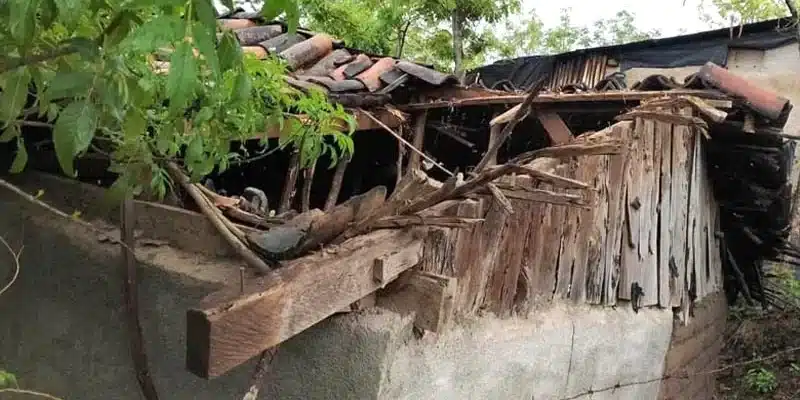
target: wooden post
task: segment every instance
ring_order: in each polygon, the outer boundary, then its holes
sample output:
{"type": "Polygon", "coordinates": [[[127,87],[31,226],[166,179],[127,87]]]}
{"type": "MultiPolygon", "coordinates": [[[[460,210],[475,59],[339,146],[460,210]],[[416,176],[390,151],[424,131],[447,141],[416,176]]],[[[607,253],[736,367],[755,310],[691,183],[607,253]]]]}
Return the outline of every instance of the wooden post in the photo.
{"type": "Polygon", "coordinates": [[[311,189],[315,172],[316,162],[308,168],[304,170],[304,178],[301,197],[301,212],[309,211],[310,207],[310,199],[311,189]]]}
{"type": "MultiPolygon", "coordinates": [[[[421,151],[423,150],[425,130],[427,119],[427,109],[414,114],[413,118],[414,120],[414,135],[412,143],[413,147],[421,151]]],[[[407,170],[410,171],[415,169],[419,169],[420,166],[421,156],[415,152],[411,152],[407,170]]]]}
{"type": "Polygon", "coordinates": [[[295,151],[292,155],[287,172],[283,190],[278,210],[278,214],[282,214],[290,209],[294,195],[295,188],[298,175],[300,154],[299,151],[295,151]]]}
{"type": "Polygon", "coordinates": [[[336,206],[341,189],[344,175],[346,171],[347,167],[350,162],[350,157],[340,160],[337,166],[333,177],[331,186],[329,194],[324,207],[324,211],[328,212],[336,206]]]}

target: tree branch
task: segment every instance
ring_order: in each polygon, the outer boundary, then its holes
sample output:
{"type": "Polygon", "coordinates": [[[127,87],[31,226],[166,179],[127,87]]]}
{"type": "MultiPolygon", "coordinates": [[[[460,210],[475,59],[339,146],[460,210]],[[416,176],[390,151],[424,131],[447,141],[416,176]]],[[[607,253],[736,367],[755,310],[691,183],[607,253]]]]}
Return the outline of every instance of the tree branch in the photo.
{"type": "Polygon", "coordinates": [[[19,259],[22,252],[22,248],[17,252],[15,252],[6,240],[0,235],[0,241],[3,245],[8,251],[11,255],[14,261],[14,272],[11,278],[7,284],[0,290],[0,295],[6,292],[16,281],[18,277],[21,268],[19,259]]]}
{"type": "Polygon", "coordinates": [[[50,52],[38,54],[27,57],[23,57],[10,60],[7,64],[0,65],[0,74],[24,66],[38,63],[54,59],[60,57],[76,53],[80,50],[75,46],[66,46],[50,52]]]}

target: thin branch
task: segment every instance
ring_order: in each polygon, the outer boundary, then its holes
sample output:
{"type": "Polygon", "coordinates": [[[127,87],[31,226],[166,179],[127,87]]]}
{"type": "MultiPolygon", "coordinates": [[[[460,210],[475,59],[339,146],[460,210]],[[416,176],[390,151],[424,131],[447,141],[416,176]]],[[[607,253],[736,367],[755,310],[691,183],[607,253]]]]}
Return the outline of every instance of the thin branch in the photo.
{"type": "Polygon", "coordinates": [[[0,178],[0,185],[13,192],[26,200],[46,209],[50,212],[59,216],[76,222],[95,231],[101,231],[89,223],[78,218],[67,214],[53,207],[20,189],[16,186],[0,178]]]}
{"type": "Polygon", "coordinates": [[[449,176],[455,175],[438,162],[433,159],[425,154],[403,138],[403,137],[387,126],[383,123],[377,118],[366,110],[360,109],[358,110],[366,115],[385,130],[391,134],[406,146],[419,155],[435,165],[449,176]]]}
{"type": "Polygon", "coordinates": [[[23,126],[38,127],[47,128],[51,129],[55,127],[53,124],[38,121],[18,120],[16,122],[23,126]]]}
{"type": "Polygon", "coordinates": [[[179,182],[183,188],[187,191],[200,209],[229,244],[244,260],[250,266],[263,273],[271,271],[270,267],[247,246],[246,242],[239,238],[244,235],[240,231],[237,232],[238,228],[231,230],[232,223],[225,218],[222,214],[198,188],[190,182],[188,178],[175,163],[168,163],[166,168],[175,181],[179,182]]]}
{"type": "Polygon", "coordinates": [[[50,52],[33,55],[28,57],[24,57],[13,59],[8,63],[0,66],[0,74],[4,73],[22,66],[36,64],[42,62],[51,60],[59,57],[76,53],[79,51],[77,46],[66,46],[50,52]]]}
{"type": "Polygon", "coordinates": [[[6,393],[26,395],[31,396],[52,400],[64,400],[64,399],[48,394],[31,390],[18,389],[10,388],[0,389],[0,393],[6,393]]]}
{"type": "Polygon", "coordinates": [[[666,375],[658,378],[615,385],[595,390],[589,390],[585,392],[577,394],[571,397],[562,398],[561,400],[574,400],[599,393],[614,391],[622,388],[642,385],[674,379],[688,379],[692,377],[714,375],[732,369],[744,366],[760,363],[800,351],[800,346],[790,348],[774,353],[769,356],[757,358],[742,362],[730,364],[716,369],[695,373],[688,373],[677,375],[666,375]]]}
{"type": "Polygon", "coordinates": [[[23,247],[17,252],[15,252],[6,240],[0,235],[0,241],[3,245],[9,252],[14,260],[15,265],[14,268],[14,272],[11,279],[9,281],[0,291],[0,295],[6,292],[16,281],[19,275],[21,267],[19,259],[22,252],[23,247]]]}

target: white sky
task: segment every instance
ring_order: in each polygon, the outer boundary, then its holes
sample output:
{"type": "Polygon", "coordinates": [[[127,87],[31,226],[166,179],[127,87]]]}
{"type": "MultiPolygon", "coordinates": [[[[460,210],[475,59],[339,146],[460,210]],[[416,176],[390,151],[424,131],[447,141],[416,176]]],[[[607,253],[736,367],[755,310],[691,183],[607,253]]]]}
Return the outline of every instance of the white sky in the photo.
{"type": "Polygon", "coordinates": [[[534,9],[544,23],[545,27],[553,27],[559,23],[560,12],[561,8],[571,8],[571,19],[575,25],[586,26],[599,19],[613,17],[619,10],[627,10],[634,14],[636,23],[640,29],[647,30],[655,28],[660,30],[663,37],[674,36],[682,34],[681,29],[685,29],[686,34],[712,29],[699,18],[698,6],[701,0],[522,0],[522,9],[526,11],[534,9]]]}

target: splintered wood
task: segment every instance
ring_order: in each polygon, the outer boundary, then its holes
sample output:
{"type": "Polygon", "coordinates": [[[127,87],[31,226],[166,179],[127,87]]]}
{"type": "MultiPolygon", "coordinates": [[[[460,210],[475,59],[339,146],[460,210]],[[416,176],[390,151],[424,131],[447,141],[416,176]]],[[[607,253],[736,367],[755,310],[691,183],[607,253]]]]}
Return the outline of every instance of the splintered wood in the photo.
{"type": "MultiPolygon", "coordinates": [[[[575,157],[541,158],[519,170],[531,172],[525,177],[508,177],[494,182],[512,203],[514,214],[510,215],[486,191],[482,197],[484,222],[459,235],[437,240],[440,250],[436,256],[459,281],[457,304],[462,313],[488,309],[502,316],[512,313],[526,314],[536,303],[558,300],[601,305],[618,305],[618,301],[633,302],[634,308],[657,306],[665,308],[681,307],[720,289],[722,272],[718,246],[714,233],[718,225],[718,212],[706,171],[702,133],[689,125],[662,118],[648,119],[643,116],[620,122],[602,131],[579,136],[565,145],[601,144],[611,140],[623,144],[620,153],[575,157]],[[529,196],[538,200],[535,204],[522,201],[529,196]],[[445,255],[446,251],[456,251],[452,258],[445,255]]],[[[692,107],[679,110],[653,108],[660,114],[674,113],[682,121],[694,118],[692,107]]]]}

